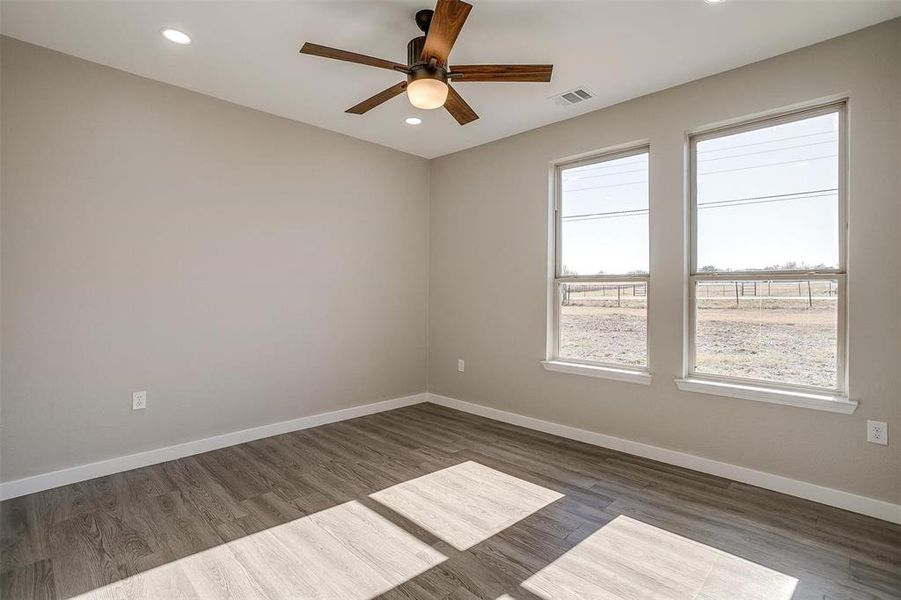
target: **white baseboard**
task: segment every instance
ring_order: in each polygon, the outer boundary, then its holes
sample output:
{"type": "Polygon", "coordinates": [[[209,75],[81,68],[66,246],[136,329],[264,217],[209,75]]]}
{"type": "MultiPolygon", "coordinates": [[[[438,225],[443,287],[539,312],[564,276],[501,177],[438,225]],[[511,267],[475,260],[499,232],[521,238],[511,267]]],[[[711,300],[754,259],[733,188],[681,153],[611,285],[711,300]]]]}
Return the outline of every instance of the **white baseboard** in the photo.
{"type": "Polygon", "coordinates": [[[718,476],[895,523],[901,524],[901,505],[888,502],[752,469],[612,436],[560,424],[554,423],[440,395],[429,393],[428,398],[432,403],[495,420],[626,453],[718,476]]]}
{"type": "Polygon", "coordinates": [[[421,403],[426,401],[480,416],[611,449],[734,480],[892,522],[901,524],[901,505],[693,455],[504,411],[431,393],[418,394],[261,426],[138,453],[82,465],[16,480],[0,483],[0,501],[40,491],[189,456],[263,438],[421,403]]]}
{"type": "Polygon", "coordinates": [[[395,409],[427,401],[427,393],[412,395],[265,425],[110,459],[76,466],[38,475],[0,483],[0,501],[65,485],[189,456],[272,436],[395,409]]]}

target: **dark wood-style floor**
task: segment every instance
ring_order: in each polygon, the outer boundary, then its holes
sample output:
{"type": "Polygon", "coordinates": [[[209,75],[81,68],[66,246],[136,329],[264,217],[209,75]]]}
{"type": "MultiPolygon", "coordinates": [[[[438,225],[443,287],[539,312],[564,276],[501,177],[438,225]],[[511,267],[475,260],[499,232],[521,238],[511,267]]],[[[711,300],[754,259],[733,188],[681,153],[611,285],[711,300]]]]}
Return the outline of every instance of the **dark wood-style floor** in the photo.
{"type": "MultiPolygon", "coordinates": [[[[2,502],[2,599],[95,597],[197,597],[298,597],[305,588],[312,597],[334,598],[328,587],[341,585],[348,598],[499,599],[532,600],[551,597],[586,597],[590,593],[555,593],[564,559],[579,565],[577,553],[589,547],[619,517],[620,531],[641,531],[637,544],[663,537],[659,545],[689,549],[682,560],[692,560],[694,550],[736,557],[798,581],[793,598],[824,600],[901,598],[901,527],[735,482],[500,423],[429,404],[424,404],[279,436],[2,502]],[[371,535],[390,557],[381,556],[359,538],[344,545],[354,557],[335,558],[318,536],[359,518],[374,523],[371,535]],[[432,479],[400,485],[452,466],[463,470],[437,475],[431,506],[440,508],[432,523],[417,518],[423,508],[405,502],[403,493],[428,495],[432,479]],[[460,501],[439,491],[469,481],[475,502],[460,501]],[[269,542],[280,549],[263,560],[253,559],[269,542]],[[354,580],[358,568],[382,570],[381,575],[354,580]],[[316,552],[298,551],[286,570],[277,568],[299,546],[316,552]],[[453,523],[456,508],[471,521],[453,523]],[[275,580],[295,591],[278,593],[275,580]],[[505,493],[522,500],[503,505],[505,493]],[[272,581],[258,575],[272,569],[272,581]],[[190,569],[210,570],[210,578],[190,569]]],[[[608,569],[600,586],[610,579],[610,565],[588,560],[572,576],[591,578],[591,569],[608,569]]],[[[627,583],[605,598],[631,597],[627,583]]],[[[613,543],[606,551],[629,553],[628,542],[613,543]]],[[[370,526],[350,526],[345,535],[355,537],[370,526]]],[[[657,598],[682,597],[655,587],[657,598]]],[[[749,597],[738,589],[715,597],[749,597]]]]}

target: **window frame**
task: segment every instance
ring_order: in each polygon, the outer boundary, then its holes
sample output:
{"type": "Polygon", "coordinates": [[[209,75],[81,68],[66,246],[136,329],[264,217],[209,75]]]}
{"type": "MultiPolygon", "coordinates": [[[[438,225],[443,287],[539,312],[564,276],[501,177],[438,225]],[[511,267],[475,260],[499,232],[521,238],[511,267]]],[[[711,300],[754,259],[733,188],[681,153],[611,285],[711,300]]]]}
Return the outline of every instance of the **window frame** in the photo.
{"type": "Polygon", "coordinates": [[[847,188],[848,168],[847,98],[828,103],[693,133],[688,138],[688,211],[689,233],[687,283],[687,334],[684,373],[686,379],[734,385],[743,385],[788,392],[806,392],[846,397],[848,393],[847,268],[848,200],[847,188]],[[766,128],[828,114],[838,114],[838,268],[787,271],[783,270],[761,270],[718,272],[699,272],[697,266],[697,228],[698,220],[697,197],[697,144],[702,141],[766,128]],[[711,374],[695,370],[697,351],[696,337],[697,317],[696,308],[698,281],[774,281],[779,280],[836,280],[837,317],[836,378],[835,388],[786,383],[760,379],[711,374]]]}
{"type": "Polygon", "coordinates": [[[554,258],[549,297],[552,305],[550,320],[547,360],[542,361],[546,369],[641,383],[650,383],[650,305],[651,301],[650,286],[650,261],[652,241],[650,235],[650,221],[651,155],[649,143],[643,142],[595,153],[572,160],[565,160],[553,164],[553,246],[554,258]],[[562,172],[568,169],[602,163],[644,154],[648,155],[648,251],[649,261],[647,274],[639,275],[614,274],[594,275],[562,275],[562,172]],[[645,348],[646,363],[642,365],[584,360],[560,355],[560,321],[562,300],[561,283],[613,283],[617,282],[635,282],[644,284],[646,291],[646,325],[645,348]],[[570,365],[576,369],[565,368],[570,365]]]}

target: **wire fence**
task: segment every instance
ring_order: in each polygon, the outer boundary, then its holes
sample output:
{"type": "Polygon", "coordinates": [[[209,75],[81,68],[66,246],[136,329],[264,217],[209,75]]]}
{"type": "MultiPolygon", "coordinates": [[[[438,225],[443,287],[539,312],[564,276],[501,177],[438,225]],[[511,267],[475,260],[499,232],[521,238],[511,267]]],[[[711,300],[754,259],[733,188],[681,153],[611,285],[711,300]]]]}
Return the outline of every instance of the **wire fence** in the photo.
{"type": "MultiPolygon", "coordinates": [[[[697,283],[696,296],[700,300],[731,300],[736,305],[740,305],[742,300],[750,299],[769,300],[794,300],[806,303],[808,307],[813,307],[815,300],[831,300],[837,298],[837,283],[831,280],[763,281],[701,281],[697,283]]],[[[634,305],[636,300],[645,301],[648,294],[648,284],[640,282],[610,283],[565,283],[561,285],[562,302],[564,306],[580,304],[600,304],[617,306],[634,305]]]]}
{"type": "Polygon", "coordinates": [[[813,307],[815,299],[832,299],[836,297],[837,291],[837,282],[830,280],[807,280],[787,281],[702,281],[697,283],[696,296],[699,301],[705,299],[734,299],[735,305],[740,305],[742,299],[749,298],[776,300],[791,300],[806,301],[808,307],[813,307]]]}
{"type": "Polygon", "coordinates": [[[648,293],[648,283],[639,282],[613,283],[566,283],[561,285],[562,301],[564,306],[590,303],[595,304],[602,303],[606,305],[615,303],[616,307],[621,307],[625,304],[634,305],[636,300],[645,301],[648,293]]]}

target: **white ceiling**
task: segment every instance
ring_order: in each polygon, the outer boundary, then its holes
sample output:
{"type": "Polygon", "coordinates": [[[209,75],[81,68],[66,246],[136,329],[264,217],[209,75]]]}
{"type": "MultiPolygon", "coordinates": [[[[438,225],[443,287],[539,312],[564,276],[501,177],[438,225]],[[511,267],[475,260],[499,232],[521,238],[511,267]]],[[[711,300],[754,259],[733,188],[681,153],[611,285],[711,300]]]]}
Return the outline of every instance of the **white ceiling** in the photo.
{"type": "Polygon", "coordinates": [[[706,4],[704,0],[532,1],[469,0],[474,7],[452,53],[450,63],[554,63],[552,83],[459,83],[456,88],[482,118],[462,128],[444,110],[418,111],[402,95],[362,116],[344,114],[345,109],[403,78],[395,72],[298,54],[302,42],[309,41],[405,63],[407,41],[419,34],[412,15],[432,0],[381,2],[309,1],[92,1],[1,0],[0,29],[6,35],[143,76],[429,158],[464,149],[782,53],[900,16],[901,0],[799,0],[777,1],[727,0],[721,4],[706,4]],[[559,107],[548,97],[581,85],[596,93],[596,98],[571,107],[559,107]],[[170,26],[191,34],[194,44],[183,47],[165,41],[158,31],[170,26]],[[406,126],[402,119],[415,114],[423,118],[421,126],[406,126]]]}

